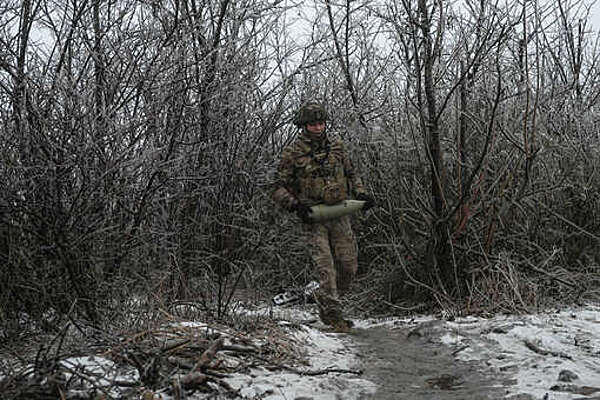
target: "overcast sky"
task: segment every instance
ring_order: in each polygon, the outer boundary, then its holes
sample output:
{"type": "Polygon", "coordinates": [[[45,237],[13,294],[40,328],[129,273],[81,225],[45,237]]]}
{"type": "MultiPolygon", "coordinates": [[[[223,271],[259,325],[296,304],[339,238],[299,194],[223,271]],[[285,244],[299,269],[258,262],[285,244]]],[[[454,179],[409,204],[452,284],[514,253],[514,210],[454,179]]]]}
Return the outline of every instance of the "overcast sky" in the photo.
{"type": "Polygon", "coordinates": [[[600,30],[600,4],[599,2],[595,2],[592,7],[592,20],[593,26],[596,31],[600,30]]]}

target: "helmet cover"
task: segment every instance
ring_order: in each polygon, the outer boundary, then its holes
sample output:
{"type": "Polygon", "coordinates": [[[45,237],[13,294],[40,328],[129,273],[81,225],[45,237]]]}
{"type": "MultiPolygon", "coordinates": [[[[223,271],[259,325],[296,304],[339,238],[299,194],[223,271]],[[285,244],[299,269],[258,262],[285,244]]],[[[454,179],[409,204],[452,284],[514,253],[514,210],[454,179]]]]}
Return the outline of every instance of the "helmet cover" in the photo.
{"type": "Polygon", "coordinates": [[[319,122],[325,122],[327,119],[327,112],[325,108],[319,103],[314,101],[309,101],[301,106],[297,112],[293,122],[297,127],[302,127],[308,123],[319,122]]]}

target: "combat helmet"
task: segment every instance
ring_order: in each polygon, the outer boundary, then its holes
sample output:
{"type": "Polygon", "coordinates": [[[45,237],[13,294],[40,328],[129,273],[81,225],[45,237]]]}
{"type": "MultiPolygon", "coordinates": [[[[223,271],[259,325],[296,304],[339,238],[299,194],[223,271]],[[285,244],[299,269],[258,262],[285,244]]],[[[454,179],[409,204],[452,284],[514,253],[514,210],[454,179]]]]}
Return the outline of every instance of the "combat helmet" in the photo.
{"type": "Polygon", "coordinates": [[[294,118],[293,123],[299,128],[304,126],[305,124],[318,121],[323,121],[323,122],[327,120],[327,112],[325,108],[319,103],[315,101],[308,101],[301,106],[298,110],[294,118]]]}

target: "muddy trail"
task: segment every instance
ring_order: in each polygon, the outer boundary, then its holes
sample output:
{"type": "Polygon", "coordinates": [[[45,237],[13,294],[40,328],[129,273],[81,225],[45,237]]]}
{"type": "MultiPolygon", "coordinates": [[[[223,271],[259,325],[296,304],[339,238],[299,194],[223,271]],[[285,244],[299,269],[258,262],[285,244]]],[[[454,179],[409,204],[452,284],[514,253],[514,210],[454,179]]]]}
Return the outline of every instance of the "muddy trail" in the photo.
{"type": "Polygon", "coordinates": [[[388,327],[376,327],[365,329],[356,329],[352,334],[365,379],[375,383],[378,388],[376,393],[361,398],[365,400],[399,400],[403,399],[420,400],[432,400],[436,399],[455,400],[503,399],[506,394],[504,377],[487,373],[480,363],[456,361],[454,353],[458,350],[442,344],[440,338],[442,333],[439,329],[438,321],[429,321],[415,327],[403,326],[392,329],[388,327]]]}

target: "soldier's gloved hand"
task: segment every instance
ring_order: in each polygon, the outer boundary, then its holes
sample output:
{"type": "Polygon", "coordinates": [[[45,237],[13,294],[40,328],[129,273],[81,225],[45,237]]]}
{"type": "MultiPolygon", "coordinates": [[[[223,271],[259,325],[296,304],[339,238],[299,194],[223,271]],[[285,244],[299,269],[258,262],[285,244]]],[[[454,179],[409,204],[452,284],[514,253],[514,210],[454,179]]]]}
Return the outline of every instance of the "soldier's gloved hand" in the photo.
{"type": "Polygon", "coordinates": [[[312,213],[311,207],[298,203],[294,208],[295,211],[298,216],[302,221],[303,222],[308,224],[313,222],[309,215],[312,213]]]}
{"type": "Polygon", "coordinates": [[[359,193],[357,196],[357,200],[365,201],[365,205],[363,207],[364,210],[368,210],[376,205],[374,198],[369,195],[365,193],[359,193]]]}

